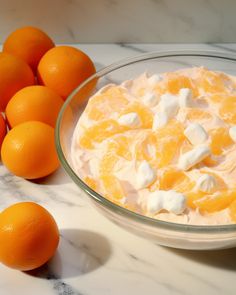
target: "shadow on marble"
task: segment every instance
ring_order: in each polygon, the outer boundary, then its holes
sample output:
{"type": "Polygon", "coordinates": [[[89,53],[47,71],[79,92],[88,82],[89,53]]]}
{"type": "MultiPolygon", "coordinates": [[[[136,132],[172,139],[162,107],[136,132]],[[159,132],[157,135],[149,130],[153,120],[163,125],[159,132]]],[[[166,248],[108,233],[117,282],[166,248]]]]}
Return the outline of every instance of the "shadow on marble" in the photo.
{"type": "Polygon", "coordinates": [[[208,265],[215,267],[232,271],[236,271],[236,248],[227,249],[219,250],[197,251],[191,250],[187,250],[168,248],[164,248],[167,250],[175,254],[196,262],[208,265]]]}
{"type": "Polygon", "coordinates": [[[29,275],[43,279],[63,279],[67,278],[76,277],[89,273],[103,266],[109,259],[112,253],[110,244],[108,240],[103,236],[97,233],[91,231],[76,229],[62,229],[60,242],[58,249],[55,255],[48,263],[41,267],[35,270],[26,272],[29,275]]]}
{"type": "Polygon", "coordinates": [[[71,178],[68,176],[62,167],[59,168],[59,169],[50,175],[39,179],[33,180],[28,180],[30,181],[37,184],[45,185],[49,185],[67,184],[72,182],[71,178]]]}

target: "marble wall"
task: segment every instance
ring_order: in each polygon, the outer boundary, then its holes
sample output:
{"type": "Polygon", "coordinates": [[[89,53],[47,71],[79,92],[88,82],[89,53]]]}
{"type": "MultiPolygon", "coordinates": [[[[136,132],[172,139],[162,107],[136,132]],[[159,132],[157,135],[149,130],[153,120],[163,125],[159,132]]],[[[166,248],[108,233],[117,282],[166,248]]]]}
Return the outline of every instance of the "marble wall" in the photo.
{"type": "Polygon", "coordinates": [[[17,27],[27,25],[39,26],[45,30],[53,37],[56,42],[63,43],[77,42],[81,43],[98,42],[157,42],[161,43],[176,42],[236,42],[236,1],[232,0],[115,0],[40,0],[36,1],[30,0],[0,0],[0,44],[8,33],[17,27]]]}

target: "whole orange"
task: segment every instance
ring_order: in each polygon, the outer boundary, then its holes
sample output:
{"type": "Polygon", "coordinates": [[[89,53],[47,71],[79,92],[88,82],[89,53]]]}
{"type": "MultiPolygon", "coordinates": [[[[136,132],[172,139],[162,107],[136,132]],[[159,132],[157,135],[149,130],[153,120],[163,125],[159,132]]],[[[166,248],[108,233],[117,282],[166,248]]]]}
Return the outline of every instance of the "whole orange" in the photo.
{"type": "Polygon", "coordinates": [[[37,179],[49,175],[57,169],[59,165],[54,140],[54,129],[50,126],[44,123],[37,121],[29,121],[18,125],[9,131],[3,141],[1,151],[2,162],[14,175],[29,179],[37,179]]]}
{"type": "Polygon", "coordinates": [[[24,87],[35,84],[35,80],[34,75],[31,69],[24,61],[19,58],[7,53],[0,53],[0,111],[4,111],[7,104],[10,99],[16,92],[24,87]]]}
{"type": "Polygon", "coordinates": [[[53,42],[49,36],[44,32],[38,28],[27,26],[28,27],[23,27],[16,30],[9,35],[5,41],[3,45],[3,51],[10,53],[21,58],[31,67],[33,71],[36,71],[39,62],[42,56],[50,49],[55,46],[53,42]]]}
{"type": "Polygon", "coordinates": [[[59,46],[51,49],[43,56],[39,63],[38,68],[38,77],[39,83],[45,85],[49,87],[59,94],[62,98],[66,99],[69,94],[80,84],[86,79],[90,76],[95,73],[95,68],[93,63],[89,57],[85,53],[78,49],[74,48],[70,46],[59,46]]]}
{"type": "Polygon", "coordinates": [[[6,124],[5,120],[2,114],[0,112],[0,148],[2,144],[2,143],[7,131],[6,124]]]}
{"type": "Polygon", "coordinates": [[[6,114],[7,120],[10,126],[13,127],[21,123],[28,121],[40,121],[55,127],[56,122],[58,114],[62,106],[64,101],[59,95],[49,88],[45,86],[34,85],[26,87],[17,92],[11,99],[8,104],[6,108],[6,114]]]}
{"type": "Polygon", "coordinates": [[[43,207],[33,202],[20,202],[22,203],[17,203],[7,208],[0,213],[0,261],[4,264],[12,268],[24,271],[31,270],[40,267],[50,259],[54,254],[57,248],[59,241],[59,233],[57,225],[52,215],[43,207]]]}

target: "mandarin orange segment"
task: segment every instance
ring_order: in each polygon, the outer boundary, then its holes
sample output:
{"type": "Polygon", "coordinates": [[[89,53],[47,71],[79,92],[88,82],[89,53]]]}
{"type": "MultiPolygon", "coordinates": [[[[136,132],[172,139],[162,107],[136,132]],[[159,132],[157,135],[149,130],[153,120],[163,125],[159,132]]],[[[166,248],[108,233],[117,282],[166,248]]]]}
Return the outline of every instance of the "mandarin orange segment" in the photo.
{"type": "Polygon", "coordinates": [[[104,189],[106,197],[112,200],[114,199],[119,200],[124,198],[125,196],[124,191],[122,187],[120,182],[114,175],[110,174],[111,175],[104,175],[100,176],[100,179],[104,189]]]}
{"type": "Polygon", "coordinates": [[[108,175],[113,172],[115,166],[119,159],[118,159],[117,155],[111,152],[107,152],[103,157],[100,162],[100,166],[99,171],[100,175],[108,175]]]}
{"type": "Polygon", "coordinates": [[[97,187],[97,181],[93,178],[89,176],[87,176],[84,178],[84,182],[91,188],[95,191],[96,191],[97,187]]]}
{"type": "Polygon", "coordinates": [[[207,121],[212,119],[212,115],[208,112],[204,110],[195,108],[190,108],[192,109],[189,109],[186,115],[186,119],[192,122],[198,122],[199,120],[203,121],[207,121]]]}
{"type": "Polygon", "coordinates": [[[161,178],[160,179],[160,189],[163,190],[174,190],[181,193],[188,192],[192,190],[195,184],[193,181],[191,181],[189,177],[182,171],[177,170],[172,168],[165,170],[161,178]]]}
{"type": "Polygon", "coordinates": [[[224,100],[221,104],[219,110],[219,115],[221,119],[230,124],[236,124],[236,96],[230,96],[224,100]]]}
{"type": "Polygon", "coordinates": [[[124,89],[111,86],[110,88],[105,91],[106,92],[95,96],[90,99],[85,112],[90,120],[101,120],[107,118],[114,112],[118,112],[128,104],[128,101],[126,97],[125,99],[125,91],[124,89]]]}
{"type": "Polygon", "coordinates": [[[219,128],[212,129],[209,133],[211,140],[211,142],[210,146],[211,150],[214,155],[221,155],[224,149],[234,143],[229,135],[229,133],[228,128],[223,127],[219,127],[219,128]]]}
{"type": "Polygon", "coordinates": [[[140,103],[135,102],[130,104],[120,113],[120,116],[123,115],[130,113],[137,113],[141,121],[142,126],[140,127],[145,128],[151,128],[153,123],[153,114],[151,110],[147,107],[144,105],[140,103]]]}
{"type": "Polygon", "coordinates": [[[111,151],[118,155],[119,156],[124,158],[129,161],[132,159],[132,154],[129,148],[130,144],[130,141],[128,137],[122,134],[112,137],[108,144],[108,152],[111,151]]]}
{"type": "Polygon", "coordinates": [[[213,72],[203,68],[201,72],[200,78],[199,81],[199,85],[205,92],[210,93],[226,93],[229,89],[230,91],[230,87],[233,87],[233,83],[232,81],[229,77],[222,73],[213,72]]]}
{"type": "Polygon", "coordinates": [[[99,143],[117,133],[124,132],[127,128],[124,126],[120,126],[115,120],[109,119],[107,120],[101,121],[92,126],[85,130],[83,134],[79,139],[79,143],[82,148],[90,149],[93,148],[95,142],[99,143]]]}
{"type": "Polygon", "coordinates": [[[181,88],[188,88],[192,90],[194,96],[198,96],[198,91],[192,79],[186,76],[176,73],[169,73],[171,74],[167,74],[167,92],[169,92],[172,94],[178,94],[181,88]]]}
{"type": "Polygon", "coordinates": [[[187,201],[187,206],[191,208],[191,209],[195,209],[197,208],[196,201],[201,199],[205,197],[206,195],[206,193],[202,192],[197,192],[191,191],[193,192],[188,192],[185,194],[187,201]]]}
{"type": "Polygon", "coordinates": [[[199,208],[200,212],[204,212],[211,213],[217,212],[225,209],[230,206],[231,203],[236,200],[236,193],[234,190],[233,192],[222,190],[224,191],[220,191],[217,195],[207,195],[206,197],[195,201],[197,208],[199,208]]]}
{"type": "Polygon", "coordinates": [[[155,166],[159,168],[163,167],[169,164],[178,152],[182,142],[184,138],[183,133],[183,126],[175,120],[172,120],[165,126],[161,128],[154,132],[149,133],[143,141],[136,146],[136,156],[138,160],[146,160],[151,162],[155,166]]]}

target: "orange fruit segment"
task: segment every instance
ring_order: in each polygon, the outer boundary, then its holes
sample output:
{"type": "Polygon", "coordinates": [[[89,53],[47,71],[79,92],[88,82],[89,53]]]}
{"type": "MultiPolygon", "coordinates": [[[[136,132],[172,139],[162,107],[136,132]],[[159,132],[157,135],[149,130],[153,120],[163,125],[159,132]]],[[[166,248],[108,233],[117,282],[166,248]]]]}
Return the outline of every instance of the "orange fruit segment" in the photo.
{"type": "Polygon", "coordinates": [[[234,143],[233,142],[233,141],[229,135],[229,133],[228,128],[222,127],[218,127],[220,128],[217,128],[210,130],[209,134],[211,139],[210,147],[212,152],[215,155],[221,155],[224,149],[234,143]]]}
{"type": "Polygon", "coordinates": [[[116,121],[112,119],[108,119],[108,120],[101,121],[92,126],[85,130],[83,134],[79,139],[79,145],[83,148],[87,149],[91,149],[94,147],[94,143],[99,143],[117,133],[120,133],[128,129],[124,126],[120,126],[116,121]]]}
{"type": "Polygon", "coordinates": [[[112,199],[119,200],[120,200],[124,198],[125,196],[125,194],[120,182],[115,176],[110,174],[111,175],[101,175],[100,178],[102,185],[105,191],[105,196],[109,199],[114,200],[112,199]]]}
{"type": "Polygon", "coordinates": [[[232,124],[236,124],[236,96],[230,96],[226,98],[225,98],[223,102],[220,104],[219,111],[219,115],[222,120],[223,120],[227,123],[232,124]]]}
{"type": "Polygon", "coordinates": [[[232,191],[228,191],[222,190],[224,191],[218,191],[220,192],[216,195],[208,195],[204,198],[199,199],[195,201],[196,207],[199,208],[200,212],[212,213],[220,211],[225,209],[229,207],[232,202],[236,200],[236,193],[235,191],[231,192],[232,191]]]}
{"type": "Polygon", "coordinates": [[[192,190],[195,184],[193,181],[191,181],[189,177],[182,171],[177,170],[172,168],[169,168],[163,172],[163,174],[160,179],[160,189],[163,190],[174,190],[181,193],[188,192],[192,190]]]}
{"type": "Polygon", "coordinates": [[[108,143],[108,153],[111,152],[112,152],[121,157],[129,161],[132,160],[132,154],[129,148],[130,143],[130,139],[126,136],[122,134],[112,137],[108,143]]]}
{"type": "Polygon", "coordinates": [[[187,201],[187,206],[193,209],[199,208],[198,207],[196,203],[196,201],[197,201],[204,198],[206,195],[206,193],[202,192],[197,192],[191,191],[193,192],[188,192],[185,194],[187,201]]]}
{"type": "Polygon", "coordinates": [[[153,114],[151,110],[144,105],[140,103],[136,102],[132,103],[130,103],[120,114],[120,116],[130,113],[137,113],[141,121],[142,126],[140,127],[145,128],[152,128],[153,120],[153,114]]]}
{"type": "Polygon", "coordinates": [[[108,175],[113,172],[115,166],[119,159],[118,159],[117,155],[111,152],[107,152],[103,157],[100,162],[100,170],[99,168],[100,175],[108,175]]]}
{"type": "Polygon", "coordinates": [[[23,27],[16,30],[9,35],[5,41],[3,45],[3,52],[7,52],[16,56],[22,59],[31,67],[34,72],[36,72],[37,68],[39,62],[42,57],[47,51],[55,46],[53,42],[47,34],[38,28],[32,27],[23,27]]]}
{"type": "Polygon", "coordinates": [[[8,104],[6,108],[6,114],[7,120],[11,128],[24,122],[29,121],[40,121],[55,127],[57,118],[60,110],[64,102],[62,98],[59,95],[49,88],[44,86],[35,85],[26,87],[17,92],[11,99],[8,104]]]}
{"type": "Polygon", "coordinates": [[[223,73],[219,73],[207,70],[207,69],[202,68],[199,80],[199,87],[203,89],[205,92],[214,94],[217,93],[227,93],[228,89],[229,91],[232,86],[233,88],[233,83],[231,79],[226,75],[223,73]]]}
{"type": "Polygon", "coordinates": [[[95,191],[96,191],[97,187],[97,181],[93,178],[89,176],[87,176],[84,178],[84,182],[91,188],[95,191]]]}
{"type": "Polygon", "coordinates": [[[204,110],[195,108],[190,108],[192,109],[189,109],[186,115],[186,119],[190,121],[191,122],[199,122],[199,120],[203,121],[207,121],[212,119],[212,115],[208,112],[204,110]]]}
{"type": "Polygon", "coordinates": [[[182,124],[174,120],[172,120],[165,126],[153,132],[148,133],[145,139],[140,143],[136,147],[136,158],[139,160],[146,160],[152,163],[155,167],[161,168],[170,164],[174,157],[178,152],[182,142],[184,139],[183,132],[183,128],[182,124]]]}
{"type": "Polygon", "coordinates": [[[53,172],[59,167],[59,163],[54,140],[54,129],[50,126],[44,123],[37,121],[29,121],[18,125],[9,131],[7,135],[6,135],[2,144],[1,153],[1,157],[4,164],[14,175],[29,179],[35,179],[47,176],[53,172]]]}
{"type": "Polygon", "coordinates": [[[125,90],[117,87],[111,86],[104,92],[106,93],[99,94],[95,96],[90,99],[85,111],[89,119],[97,121],[109,118],[110,115],[115,112],[118,112],[128,104],[128,100],[125,96],[125,90]]]}
{"type": "Polygon", "coordinates": [[[0,213],[0,261],[9,267],[23,271],[31,270],[40,267],[50,259],[54,254],[59,242],[59,233],[57,225],[52,215],[43,207],[33,202],[22,202],[13,205],[7,208],[0,213]]]}
{"type": "Polygon", "coordinates": [[[188,88],[192,90],[193,92],[193,97],[198,96],[198,92],[197,88],[194,83],[194,81],[190,78],[179,73],[170,73],[166,75],[167,80],[166,84],[166,91],[172,94],[178,94],[181,88],[188,88]]]}

